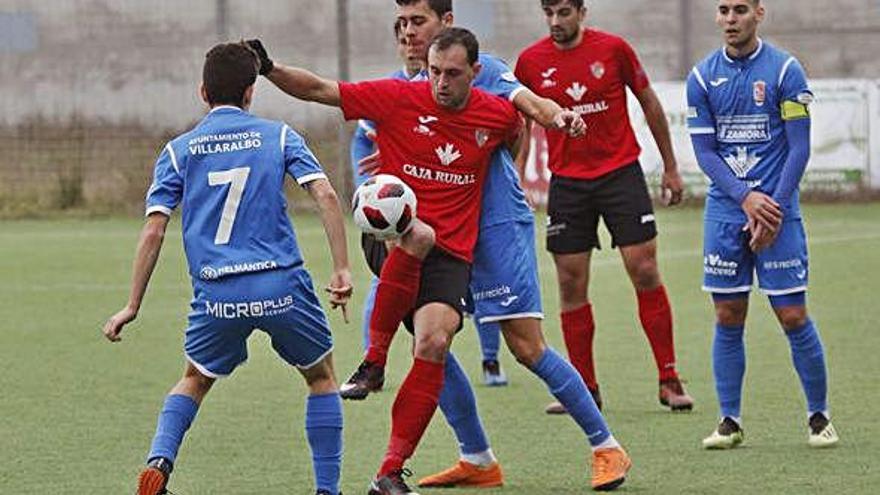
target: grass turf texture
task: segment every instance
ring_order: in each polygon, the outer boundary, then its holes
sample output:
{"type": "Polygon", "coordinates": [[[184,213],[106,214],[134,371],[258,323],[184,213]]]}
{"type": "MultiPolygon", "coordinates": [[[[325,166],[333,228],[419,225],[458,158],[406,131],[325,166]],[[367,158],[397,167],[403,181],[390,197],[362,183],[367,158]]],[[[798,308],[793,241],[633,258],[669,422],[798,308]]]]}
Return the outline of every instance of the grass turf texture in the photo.
{"type": "MultiPolygon", "coordinates": [[[[880,400],[876,289],[880,263],[880,204],[805,206],[811,253],[810,311],[821,331],[830,368],[830,403],[842,443],[832,451],[814,451],[807,448],[804,400],[791,363],[787,344],[764,297],[754,293],[747,328],[747,373],[744,396],[745,446],[732,452],[705,452],[698,443],[718,421],[710,359],[713,318],[708,296],[701,292],[701,211],[694,209],[660,211],[660,267],[673,304],[679,368],[697,402],[693,414],[669,414],[656,403],[656,371],[636,315],[636,301],[616,251],[595,252],[591,294],[597,320],[597,366],[609,423],[629,451],[635,465],[622,491],[648,493],[874,493],[880,480],[877,410],[880,400]]],[[[98,332],[104,320],[126,302],[131,260],[141,223],[136,219],[3,222],[0,226],[0,322],[0,418],[0,492],[20,494],[131,493],[151,440],[162,399],[183,370],[182,341],[190,294],[177,219],[172,222],[161,259],[138,320],[126,329],[122,344],[110,345],[98,332]]],[[[250,360],[230,379],[219,382],[207,399],[181,450],[171,486],[180,495],[313,493],[310,458],[302,429],[305,387],[300,377],[273,355],[267,338],[257,331],[250,341],[250,360]]],[[[475,386],[485,425],[506,473],[505,488],[478,492],[510,494],[588,493],[588,448],[578,428],[566,417],[547,417],[542,408],[551,399],[541,383],[502,350],[502,363],[512,382],[506,389],[475,386]]],[[[408,366],[409,336],[401,331],[391,352],[388,389],[362,403],[345,403],[345,454],[342,489],[349,494],[364,493],[387,442],[390,404],[408,366]]],[[[348,326],[337,312],[330,315],[336,341],[335,359],[338,379],[344,380],[360,360],[360,304],[368,280],[353,231],[349,248],[358,287],[348,326]]],[[[449,466],[458,457],[454,438],[438,412],[410,466],[418,478],[449,466]]],[[[307,263],[319,288],[327,281],[330,265],[319,220],[309,214],[294,219],[307,263]]],[[[546,314],[545,333],[554,347],[562,349],[553,263],[542,247],[539,251],[546,314]]],[[[475,383],[479,383],[479,351],[475,333],[469,324],[453,346],[475,383]]]]}

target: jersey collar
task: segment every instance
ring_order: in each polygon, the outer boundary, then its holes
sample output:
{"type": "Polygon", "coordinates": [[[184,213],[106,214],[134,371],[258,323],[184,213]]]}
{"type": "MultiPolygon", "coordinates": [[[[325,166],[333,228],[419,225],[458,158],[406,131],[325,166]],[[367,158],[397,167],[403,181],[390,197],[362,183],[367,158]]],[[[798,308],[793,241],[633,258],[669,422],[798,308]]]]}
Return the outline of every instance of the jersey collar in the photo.
{"type": "Polygon", "coordinates": [[[227,111],[231,110],[237,112],[244,112],[244,110],[238,107],[231,105],[220,105],[213,108],[209,111],[209,114],[211,114],[218,111],[227,111]]]}
{"type": "Polygon", "coordinates": [[[745,59],[733,59],[727,54],[725,46],[722,46],[721,51],[723,58],[724,56],[725,61],[731,64],[741,63],[753,61],[755,59],[759,56],[763,49],[764,42],[759,36],[758,41],[758,45],[754,52],[745,59]]]}

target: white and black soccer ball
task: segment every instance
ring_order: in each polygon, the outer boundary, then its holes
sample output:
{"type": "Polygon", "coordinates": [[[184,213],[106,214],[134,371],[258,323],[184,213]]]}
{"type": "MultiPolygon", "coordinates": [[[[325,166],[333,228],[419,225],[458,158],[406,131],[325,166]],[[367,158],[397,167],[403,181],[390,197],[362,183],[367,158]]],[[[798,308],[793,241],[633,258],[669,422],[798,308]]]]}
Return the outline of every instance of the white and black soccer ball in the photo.
{"type": "Polygon", "coordinates": [[[417,199],[411,188],[401,180],[393,175],[380,174],[370,178],[356,189],[352,199],[352,209],[355,223],[363,232],[374,235],[379,239],[383,240],[396,238],[402,236],[412,227],[416,214],[417,199]]]}

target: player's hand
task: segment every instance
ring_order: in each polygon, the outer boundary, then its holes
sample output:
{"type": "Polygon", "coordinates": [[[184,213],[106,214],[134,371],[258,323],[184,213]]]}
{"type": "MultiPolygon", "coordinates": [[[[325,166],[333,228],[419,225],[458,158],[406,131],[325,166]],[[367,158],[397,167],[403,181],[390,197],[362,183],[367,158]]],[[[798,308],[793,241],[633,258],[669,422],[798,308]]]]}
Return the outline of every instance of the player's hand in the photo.
{"type": "Polygon", "coordinates": [[[353,289],[350,271],[346,269],[334,271],[329,284],[325,289],[329,296],[332,309],[341,308],[342,313],[345,323],[349,322],[346,306],[352,295],[353,289]]]}
{"type": "Polygon", "coordinates": [[[137,316],[137,312],[129,307],[127,306],[115,314],[106,322],[102,330],[105,337],[112,342],[117,342],[121,341],[121,333],[124,326],[134,320],[137,316]]]}
{"type": "Polygon", "coordinates": [[[365,157],[358,161],[358,173],[361,175],[369,175],[371,176],[377,174],[382,164],[381,155],[379,149],[377,151],[365,157]]]}
{"type": "Polygon", "coordinates": [[[661,182],[661,199],[665,206],[672,206],[680,203],[683,199],[684,183],[677,169],[664,171],[662,175],[661,182]]]}
{"type": "Polygon", "coordinates": [[[749,246],[753,253],[757,253],[765,249],[773,244],[778,236],[781,229],[777,229],[776,231],[771,231],[763,227],[762,225],[756,223],[754,224],[749,224],[751,237],[750,236],[749,246]]]}
{"type": "Polygon", "coordinates": [[[274,63],[269,57],[266,49],[260,39],[252,39],[244,41],[258,56],[260,63],[259,74],[265,76],[271,72],[274,67],[274,63]]]}
{"type": "Polygon", "coordinates": [[[564,110],[558,113],[557,113],[554,119],[554,127],[559,130],[564,130],[572,137],[578,137],[584,135],[586,131],[586,125],[582,118],[576,113],[570,110],[564,110]]]}
{"type": "Polygon", "coordinates": [[[750,191],[742,203],[742,207],[750,222],[750,231],[755,232],[754,228],[752,224],[760,225],[772,232],[777,231],[781,224],[783,216],[782,210],[779,204],[769,196],[763,193],[756,191],[750,191]]]}

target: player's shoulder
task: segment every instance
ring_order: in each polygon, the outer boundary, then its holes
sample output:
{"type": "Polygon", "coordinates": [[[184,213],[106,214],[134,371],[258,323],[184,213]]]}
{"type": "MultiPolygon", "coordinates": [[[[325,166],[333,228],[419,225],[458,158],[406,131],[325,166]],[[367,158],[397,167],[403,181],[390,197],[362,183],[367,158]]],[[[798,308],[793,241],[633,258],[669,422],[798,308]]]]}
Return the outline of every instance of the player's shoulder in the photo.
{"type": "Polygon", "coordinates": [[[629,46],[631,44],[621,35],[600,29],[590,27],[584,30],[584,40],[589,43],[597,44],[616,45],[614,46],[625,45],[629,46]]]}
{"type": "Polygon", "coordinates": [[[704,78],[716,72],[723,59],[724,55],[721,48],[719,48],[710,52],[694,65],[691,72],[692,75],[701,76],[704,78]]]}
{"type": "Polygon", "coordinates": [[[509,71],[507,62],[503,59],[493,54],[481,51],[478,56],[478,61],[483,68],[494,69],[502,71],[509,71]]]}

